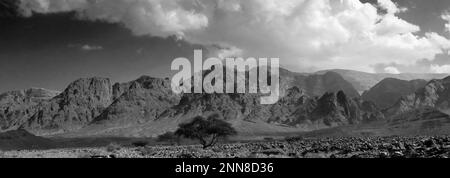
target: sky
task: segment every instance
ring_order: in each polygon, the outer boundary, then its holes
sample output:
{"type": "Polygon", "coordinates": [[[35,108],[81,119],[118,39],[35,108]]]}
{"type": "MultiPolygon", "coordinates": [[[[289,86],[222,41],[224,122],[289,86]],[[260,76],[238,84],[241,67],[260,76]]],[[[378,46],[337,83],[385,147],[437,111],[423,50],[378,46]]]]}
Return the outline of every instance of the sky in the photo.
{"type": "Polygon", "coordinates": [[[450,73],[450,1],[443,0],[276,0],[0,0],[0,92],[35,87],[62,90],[71,82],[79,78],[97,76],[110,78],[114,82],[123,82],[132,80],[144,75],[159,77],[169,77],[174,73],[170,69],[171,61],[178,57],[192,58],[194,49],[204,49],[205,56],[230,57],[273,57],[280,58],[281,66],[295,72],[313,72],[319,70],[339,68],[376,73],[450,73]]]}

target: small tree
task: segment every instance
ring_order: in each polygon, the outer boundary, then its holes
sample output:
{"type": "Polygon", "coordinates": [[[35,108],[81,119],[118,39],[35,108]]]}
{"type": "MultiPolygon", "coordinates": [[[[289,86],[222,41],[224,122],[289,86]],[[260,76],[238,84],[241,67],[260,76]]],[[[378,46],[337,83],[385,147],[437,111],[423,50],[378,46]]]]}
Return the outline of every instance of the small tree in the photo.
{"type": "Polygon", "coordinates": [[[216,144],[219,138],[223,138],[229,136],[237,134],[236,130],[228,123],[222,120],[218,119],[220,115],[214,114],[206,118],[199,116],[195,117],[192,121],[188,123],[184,123],[179,125],[179,129],[175,133],[175,135],[182,136],[187,137],[185,138],[195,139],[199,140],[203,147],[205,149],[216,144]]]}

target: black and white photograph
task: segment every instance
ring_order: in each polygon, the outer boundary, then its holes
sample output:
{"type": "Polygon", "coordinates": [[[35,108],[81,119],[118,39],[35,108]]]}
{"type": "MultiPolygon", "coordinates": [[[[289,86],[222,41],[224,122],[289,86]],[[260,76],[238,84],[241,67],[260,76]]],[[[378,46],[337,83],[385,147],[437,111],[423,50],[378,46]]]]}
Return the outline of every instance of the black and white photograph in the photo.
{"type": "MultiPolygon", "coordinates": [[[[0,0],[0,158],[162,158],[191,159],[230,158],[259,160],[256,172],[270,172],[278,168],[269,161],[281,158],[307,159],[312,158],[372,158],[393,159],[424,158],[448,158],[450,154],[450,1],[446,0],[0,0]]],[[[194,172],[206,174],[214,168],[206,166],[185,165],[180,163],[172,168],[174,172],[185,173],[194,172]]],[[[251,165],[230,163],[231,171],[254,171],[251,165]]]]}

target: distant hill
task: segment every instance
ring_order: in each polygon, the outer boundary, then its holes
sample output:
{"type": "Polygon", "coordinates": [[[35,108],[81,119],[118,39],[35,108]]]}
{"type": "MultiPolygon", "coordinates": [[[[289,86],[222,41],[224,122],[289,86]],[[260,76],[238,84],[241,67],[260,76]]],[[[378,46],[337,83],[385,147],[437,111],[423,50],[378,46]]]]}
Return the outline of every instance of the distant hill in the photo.
{"type": "Polygon", "coordinates": [[[362,98],[364,100],[371,101],[381,108],[385,108],[389,107],[393,105],[402,97],[413,93],[420,88],[424,87],[428,82],[425,80],[414,80],[408,81],[392,78],[386,78],[367,91],[363,93],[362,98]]]}
{"type": "Polygon", "coordinates": [[[358,97],[360,96],[358,92],[349,81],[345,80],[340,74],[332,71],[321,74],[309,74],[297,73],[289,71],[284,69],[280,69],[280,76],[282,88],[287,89],[294,86],[304,91],[306,95],[313,96],[321,96],[327,92],[337,92],[341,90],[345,93],[350,97],[358,97]],[[283,84],[288,86],[283,87],[283,84]]]}
{"type": "Polygon", "coordinates": [[[346,80],[350,82],[355,88],[358,92],[362,93],[367,90],[374,86],[381,81],[386,78],[392,78],[410,81],[408,80],[424,79],[422,80],[442,79],[450,74],[442,74],[420,73],[404,73],[400,74],[378,73],[369,73],[351,70],[335,69],[330,70],[325,70],[316,72],[316,74],[323,74],[327,72],[331,71],[335,72],[339,74],[346,80]]]}
{"type": "Polygon", "coordinates": [[[56,143],[53,141],[49,139],[41,137],[36,136],[23,129],[19,129],[19,130],[8,131],[3,133],[0,133],[0,150],[10,150],[15,149],[13,150],[28,149],[47,149],[55,147],[56,143]]]}
{"type": "Polygon", "coordinates": [[[450,98],[450,77],[445,78],[433,80],[429,82],[423,87],[419,89],[414,93],[406,96],[401,97],[394,105],[385,111],[386,115],[393,116],[409,112],[416,109],[433,108],[445,113],[450,114],[450,104],[449,106],[450,98]]]}

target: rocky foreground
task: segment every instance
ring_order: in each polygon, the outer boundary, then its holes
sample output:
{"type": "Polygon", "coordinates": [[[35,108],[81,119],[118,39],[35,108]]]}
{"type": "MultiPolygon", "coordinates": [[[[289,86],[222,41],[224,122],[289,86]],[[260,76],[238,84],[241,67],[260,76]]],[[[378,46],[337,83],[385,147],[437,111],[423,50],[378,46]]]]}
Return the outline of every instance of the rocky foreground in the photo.
{"type": "Polygon", "coordinates": [[[295,138],[278,141],[224,144],[219,145],[206,149],[202,149],[200,145],[178,146],[121,146],[116,144],[112,144],[106,147],[94,148],[61,149],[47,150],[29,150],[0,152],[0,157],[50,158],[158,158],[448,158],[450,155],[450,136],[441,136],[437,137],[384,137],[362,138],[337,138],[307,139],[295,138]]]}

